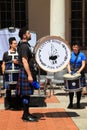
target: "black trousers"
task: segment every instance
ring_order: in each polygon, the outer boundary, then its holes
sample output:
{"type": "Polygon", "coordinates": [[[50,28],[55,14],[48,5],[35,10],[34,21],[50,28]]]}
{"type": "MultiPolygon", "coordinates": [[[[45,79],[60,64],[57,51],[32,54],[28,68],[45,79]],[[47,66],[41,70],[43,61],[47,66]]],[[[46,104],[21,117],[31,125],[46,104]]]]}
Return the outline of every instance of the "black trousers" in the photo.
{"type": "MultiPolygon", "coordinates": [[[[78,91],[77,93],[76,91],[77,103],[78,104],[80,104],[81,96],[82,91],[78,91]]],[[[74,92],[69,92],[69,99],[71,106],[73,103],[74,92]]]]}
{"type": "Polygon", "coordinates": [[[6,90],[6,95],[4,99],[4,104],[5,108],[9,108],[11,105],[11,90],[6,90]]]}

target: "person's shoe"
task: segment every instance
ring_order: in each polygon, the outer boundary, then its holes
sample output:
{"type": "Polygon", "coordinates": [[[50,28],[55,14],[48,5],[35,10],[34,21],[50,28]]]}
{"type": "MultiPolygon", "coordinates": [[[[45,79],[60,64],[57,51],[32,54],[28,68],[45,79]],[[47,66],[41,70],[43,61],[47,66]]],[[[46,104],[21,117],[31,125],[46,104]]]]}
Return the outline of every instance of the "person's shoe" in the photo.
{"type": "Polygon", "coordinates": [[[7,110],[11,108],[11,104],[8,100],[6,96],[4,99],[4,104],[5,110],[7,110]]]}
{"type": "Polygon", "coordinates": [[[29,115],[27,116],[23,115],[22,118],[23,122],[24,121],[37,122],[38,120],[37,119],[29,115]]]}
{"type": "Polygon", "coordinates": [[[8,110],[12,108],[10,106],[6,106],[5,109],[6,110],[8,110]]]}
{"type": "Polygon", "coordinates": [[[28,115],[34,118],[38,119],[38,117],[29,113],[28,115]]]}
{"type": "Polygon", "coordinates": [[[85,98],[85,95],[83,94],[80,96],[83,98],[85,98]]]}
{"type": "Polygon", "coordinates": [[[71,109],[72,107],[73,109],[73,104],[69,104],[67,108],[71,109]]]}
{"type": "Polygon", "coordinates": [[[7,110],[11,109],[11,108],[10,104],[5,104],[5,110],[7,110]]]}
{"type": "Polygon", "coordinates": [[[80,109],[81,108],[80,104],[77,104],[77,109],[80,109]]]}

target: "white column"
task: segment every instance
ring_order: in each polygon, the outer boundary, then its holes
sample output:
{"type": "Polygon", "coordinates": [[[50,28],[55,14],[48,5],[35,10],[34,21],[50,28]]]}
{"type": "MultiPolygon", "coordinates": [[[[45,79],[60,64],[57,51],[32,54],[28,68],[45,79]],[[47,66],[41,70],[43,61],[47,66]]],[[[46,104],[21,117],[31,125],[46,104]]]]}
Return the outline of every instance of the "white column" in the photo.
{"type": "Polygon", "coordinates": [[[55,35],[59,36],[63,38],[65,38],[65,0],[50,0],[51,5],[50,6],[50,35],[55,35]]]}

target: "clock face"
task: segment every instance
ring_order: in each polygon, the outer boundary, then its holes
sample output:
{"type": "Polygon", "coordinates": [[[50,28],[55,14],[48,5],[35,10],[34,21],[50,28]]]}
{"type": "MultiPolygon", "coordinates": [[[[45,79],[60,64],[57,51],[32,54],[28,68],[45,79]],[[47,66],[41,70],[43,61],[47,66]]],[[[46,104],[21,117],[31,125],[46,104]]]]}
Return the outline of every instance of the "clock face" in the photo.
{"type": "Polygon", "coordinates": [[[46,41],[44,37],[44,39],[41,43],[40,45],[40,42],[38,48],[36,52],[36,60],[40,67],[44,70],[50,72],[56,72],[61,70],[65,68],[68,63],[70,59],[71,53],[69,47],[63,42],[65,41],[61,41],[59,37],[59,41],[57,37],[52,37],[52,39],[50,35],[49,38],[48,36],[46,41]]]}

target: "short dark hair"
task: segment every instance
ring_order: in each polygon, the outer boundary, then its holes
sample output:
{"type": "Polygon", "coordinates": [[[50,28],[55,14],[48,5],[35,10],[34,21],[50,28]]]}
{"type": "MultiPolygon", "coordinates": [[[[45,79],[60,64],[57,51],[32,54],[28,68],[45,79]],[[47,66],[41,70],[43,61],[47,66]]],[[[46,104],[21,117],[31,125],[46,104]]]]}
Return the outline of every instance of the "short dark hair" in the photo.
{"type": "Polygon", "coordinates": [[[20,29],[19,32],[19,36],[22,40],[24,34],[25,34],[28,29],[27,27],[24,27],[20,29]]]}
{"type": "Polygon", "coordinates": [[[76,46],[74,45],[80,46],[80,42],[77,40],[72,42],[72,46],[76,46]]]}
{"type": "Polygon", "coordinates": [[[12,40],[13,41],[17,39],[14,37],[10,37],[9,40],[9,44],[12,44],[12,40]]]}

